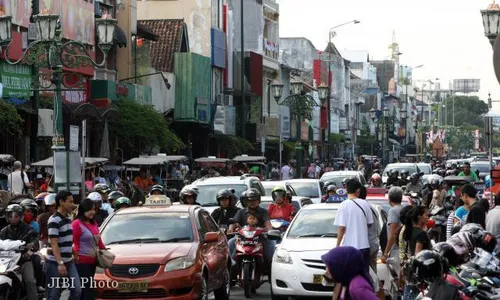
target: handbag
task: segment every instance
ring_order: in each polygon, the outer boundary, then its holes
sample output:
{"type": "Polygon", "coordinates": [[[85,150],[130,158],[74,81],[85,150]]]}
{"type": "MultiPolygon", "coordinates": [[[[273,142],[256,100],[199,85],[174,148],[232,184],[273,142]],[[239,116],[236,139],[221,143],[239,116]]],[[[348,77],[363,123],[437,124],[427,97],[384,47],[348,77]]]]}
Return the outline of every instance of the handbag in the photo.
{"type": "Polygon", "coordinates": [[[112,266],[116,256],[111,252],[109,250],[103,249],[99,249],[98,241],[98,237],[95,236],[85,224],[86,229],[93,235],[94,247],[97,260],[97,266],[98,266],[105,269],[109,268],[112,266]]]}

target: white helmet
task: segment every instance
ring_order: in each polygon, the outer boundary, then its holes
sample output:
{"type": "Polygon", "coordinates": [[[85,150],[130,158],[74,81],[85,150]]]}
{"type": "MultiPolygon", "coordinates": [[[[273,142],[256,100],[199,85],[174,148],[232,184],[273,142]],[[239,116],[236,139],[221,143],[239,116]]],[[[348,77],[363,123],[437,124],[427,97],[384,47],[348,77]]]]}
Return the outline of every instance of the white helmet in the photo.
{"type": "Polygon", "coordinates": [[[102,202],[102,197],[100,193],[96,192],[92,192],[86,197],[89,199],[95,202],[102,202]]]}
{"type": "Polygon", "coordinates": [[[44,202],[46,206],[51,206],[56,205],[56,195],[55,193],[51,193],[47,195],[46,195],[44,199],[44,202]]]}

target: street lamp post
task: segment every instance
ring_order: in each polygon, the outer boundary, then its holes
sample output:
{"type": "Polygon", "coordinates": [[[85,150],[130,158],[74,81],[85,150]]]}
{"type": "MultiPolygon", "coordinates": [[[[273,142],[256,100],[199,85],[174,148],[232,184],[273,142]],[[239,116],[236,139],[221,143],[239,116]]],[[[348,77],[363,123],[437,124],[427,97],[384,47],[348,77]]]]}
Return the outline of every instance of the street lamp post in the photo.
{"type": "Polygon", "coordinates": [[[383,137],[383,157],[384,163],[386,166],[389,162],[389,157],[388,153],[389,149],[388,150],[389,128],[389,119],[390,111],[388,107],[383,108],[384,126],[383,134],[385,134],[385,137],[383,137]]]}
{"type": "Polygon", "coordinates": [[[296,178],[302,178],[303,156],[303,149],[301,139],[301,122],[302,118],[312,119],[311,111],[314,107],[318,106],[315,100],[309,95],[307,95],[303,89],[303,84],[300,82],[291,82],[291,95],[282,100],[280,100],[283,94],[283,84],[273,84],[272,86],[273,94],[279,105],[284,105],[290,107],[291,111],[296,114],[296,144],[295,148],[297,165],[296,167],[297,171],[296,178]]]}
{"type": "MultiPolygon", "coordinates": [[[[106,15],[96,21],[98,40],[98,46],[103,53],[103,59],[99,63],[93,60],[87,46],[78,41],[69,41],[63,42],[61,24],[58,15],[42,14],[33,16],[39,39],[29,44],[18,60],[14,61],[9,59],[9,51],[12,40],[11,31],[11,25],[12,17],[7,15],[0,16],[0,46],[4,51],[4,59],[9,65],[24,64],[51,70],[49,74],[38,74],[32,85],[36,87],[35,91],[54,91],[53,101],[54,111],[54,125],[55,131],[52,148],[53,152],[65,151],[62,111],[62,91],[75,86],[83,86],[83,77],[76,74],[63,74],[63,67],[70,68],[93,66],[102,68],[106,63],[107,55],[113,44],[113,38],[116,27],[117,21],[106,15]]],[[[67,164],[66,169],[70,169],[67,164]]]]}
{"type": "Polygon", "coordinates": [[[494,0],[486,10],[481,10],[481,14],[483,19],[484,32],[485,36],[489,39],[491,45],[494,46],[497,37],[500,33],[500,7],[494,0]]]}
{"type": "Polygon", "coordinates": [[[407,140],[407,117],[408,113],[407,108],[408,110],[408,104],[405,102],[404,102],[401,107],[400,111],[401,125],[404,126],[404,139],[403,139],[405,143],[405,152],[407,148],[406,146],[407,144],[406,138],[407,140]]]}
{"type": "MultiPolygon", "coordinates": [[[[375,131],[375,135],[377,143],[378,145],[379,139],[378,141],[379,129],[379,119],[377,115],[377,110],[374,108],[373,108],[369,110],[369,115],[371,119],[374,124],[377,124],[377,126],[375,131]]],[[[377,151],[378,153],[378,150],[377,151]]],[[[383,156],[383,153],[382,154],[383,156]]]]}

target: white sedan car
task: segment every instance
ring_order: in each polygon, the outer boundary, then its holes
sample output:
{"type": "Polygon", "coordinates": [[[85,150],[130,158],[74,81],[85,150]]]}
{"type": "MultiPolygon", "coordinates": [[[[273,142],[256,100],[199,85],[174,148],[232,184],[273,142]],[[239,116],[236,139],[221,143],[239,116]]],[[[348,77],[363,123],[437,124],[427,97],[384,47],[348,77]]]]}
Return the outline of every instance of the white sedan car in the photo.
{"type": "Polygon", "coordinates": [[[320,257],[336,246],[337,228],[334,224],[335,218],[340,204],[312,204],[302,208],[293,220],[282,241],[276,249],[273,259],[271,275],[271,291],[273,300],[287,300],[289,296],[298,297],[327,297],[332,295],[333,288],[322,285],[322,276],[325,272],[326,268],[320,257]]]}

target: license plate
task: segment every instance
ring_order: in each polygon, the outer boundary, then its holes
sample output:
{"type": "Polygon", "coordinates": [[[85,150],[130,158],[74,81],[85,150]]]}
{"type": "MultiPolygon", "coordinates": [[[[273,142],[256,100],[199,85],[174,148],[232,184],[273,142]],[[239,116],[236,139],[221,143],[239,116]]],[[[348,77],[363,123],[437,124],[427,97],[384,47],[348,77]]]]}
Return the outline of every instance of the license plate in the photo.
{"type": "Polygon", "coordinates": [[[120,282],[118,285],[118,291],[121,292],[142,292],[146,293],[148,290],[148,283],[146,282],[120,282]]]}
{"type": "Polygon", "coordinates": [[[314,274],[313,277],[313,284],[322,284],[323,280],[323,275],[321,274],[314,274]]]}

